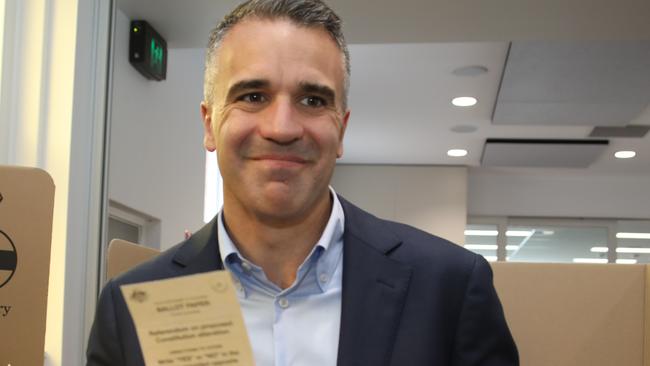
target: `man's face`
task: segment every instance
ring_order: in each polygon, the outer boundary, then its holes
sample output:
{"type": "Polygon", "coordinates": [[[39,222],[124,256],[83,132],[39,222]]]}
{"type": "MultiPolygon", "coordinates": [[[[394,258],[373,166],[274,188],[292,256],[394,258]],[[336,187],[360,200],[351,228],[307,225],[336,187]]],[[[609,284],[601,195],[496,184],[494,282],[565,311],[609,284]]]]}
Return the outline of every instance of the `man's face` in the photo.
{"type": "Polygon", "coordinates": [[[342,156],[342,141],[349,113],[342,109],[344,73],[341,52],[325,30],[298,26],[288,21],[248,19],[234,26],[223,40],[216,61],[217,72],[215,81],[214,100],[202,105],[205,133],[204,146],[210,151],[216,150],[224,185],[224,201],[226,212],[234,207],[259,218],[288,223],[306,216],[321,200],[328,199],[328,186],[337,157],[342,156]]]}

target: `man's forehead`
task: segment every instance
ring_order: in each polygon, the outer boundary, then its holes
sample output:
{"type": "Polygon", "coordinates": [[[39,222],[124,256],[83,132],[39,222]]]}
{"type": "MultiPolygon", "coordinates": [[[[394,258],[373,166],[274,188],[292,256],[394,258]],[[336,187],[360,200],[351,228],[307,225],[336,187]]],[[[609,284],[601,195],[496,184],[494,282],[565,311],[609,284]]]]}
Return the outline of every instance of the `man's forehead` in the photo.
{"type": "MultiPolygon", "coordinates": [[[[287,34],[291,34],[309,32],[321,33],[324,38],[328,38],[336,45],[336,41],[331,36],[325,27],[325,26],[316,24],[308,25],[297,22],[288,17],[263,17],[255,15],[249,15],[238,22],[229,29],[222,39],[223,44],[233,34],[249,31],[256,28],[267,28],[271,27],[275,30],[279,30],[287,34]]],[[[261,42],[264,40],[257,40],[261,42]]]]}
{"type": "Polygon", "coordinates": [[[217,74],[218,84],[227,89],[246,80],[264,80],[268,87],[274,86],[281,81],[289,83],[296,87],[308,84],[322,85],[335,89],[342,88],[344,73],[342,55],[336,44],[324,29],[297,25],[286,19],[268,19],[250,18],[235,25],[225,37],[217,54],[217,74]]]}

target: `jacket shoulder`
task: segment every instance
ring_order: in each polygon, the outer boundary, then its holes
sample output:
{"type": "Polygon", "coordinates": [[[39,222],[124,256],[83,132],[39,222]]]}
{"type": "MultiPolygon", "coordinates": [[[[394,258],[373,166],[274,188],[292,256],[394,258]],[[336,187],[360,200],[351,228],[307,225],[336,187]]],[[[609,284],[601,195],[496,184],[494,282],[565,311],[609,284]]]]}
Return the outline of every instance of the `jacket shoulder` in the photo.
{"type": "Polygon", "coordinates": [[[372,246],[372,243],[391,241],[398,244],[389,253],[390,257],[406,264],[422,265],[429,267],[433,265],[454,268],[462,268],[473,267],[479,255],[468,250],[448,240],[409,225],[376,217],[340,197],[346,217],[346,231],[350,230],[352,235],[372,246]]]}

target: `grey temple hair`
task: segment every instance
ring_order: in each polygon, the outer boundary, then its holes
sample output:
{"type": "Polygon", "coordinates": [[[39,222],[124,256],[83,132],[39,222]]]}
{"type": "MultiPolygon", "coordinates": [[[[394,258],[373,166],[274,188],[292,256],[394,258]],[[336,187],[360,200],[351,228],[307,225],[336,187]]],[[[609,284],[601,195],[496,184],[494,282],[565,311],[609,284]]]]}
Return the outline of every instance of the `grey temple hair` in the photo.
{"type": "Polygon", "coordinates": [[[343,109],[346,110],[351,68],[349,52],[342,30],[342,22],[338,15],[321,0],[249,0],[239,5],[229,14],[211,31],[207,48],[205,62],[204,89],[204,99],[206,103],[211,104],[213,96],[214,80],[216,73],[215,59],[219,48],[223,39],[232,27],[246,18],[255,17],[262,19],[287,19],[296,24],[307,27],[322,27],[336,43],[341,51],[344,65],[344,84],[343,109]]]}

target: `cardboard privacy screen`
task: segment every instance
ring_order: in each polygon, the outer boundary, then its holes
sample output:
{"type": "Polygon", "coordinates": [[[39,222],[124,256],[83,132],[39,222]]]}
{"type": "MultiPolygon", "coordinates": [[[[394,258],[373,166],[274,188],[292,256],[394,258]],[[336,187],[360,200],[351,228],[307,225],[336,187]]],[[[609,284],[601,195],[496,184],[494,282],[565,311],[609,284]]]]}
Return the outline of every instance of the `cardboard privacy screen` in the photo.
{"type": "Polygon", "coordinates": [[[125,272],[141,263],[146,261],[158,255],[160,252],[157,250],[124,240],[120,239],[114,239],[109,243],[107,266],[107,280],[117,276],[120,274],[125,272]]]}
{"type": "Polygon", "coordinates": [[[17,167],[0,166],[0,366],[42,366],[44,362],[44,344],[52,226],[53,212],[54,185],[50,176],[41,169],[17,167]]]}

